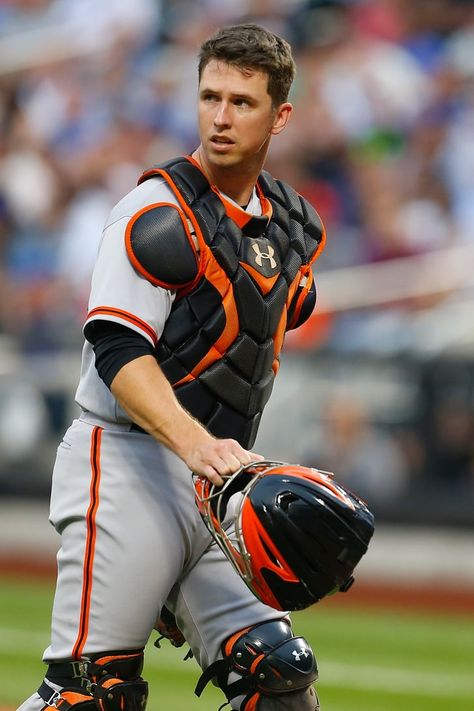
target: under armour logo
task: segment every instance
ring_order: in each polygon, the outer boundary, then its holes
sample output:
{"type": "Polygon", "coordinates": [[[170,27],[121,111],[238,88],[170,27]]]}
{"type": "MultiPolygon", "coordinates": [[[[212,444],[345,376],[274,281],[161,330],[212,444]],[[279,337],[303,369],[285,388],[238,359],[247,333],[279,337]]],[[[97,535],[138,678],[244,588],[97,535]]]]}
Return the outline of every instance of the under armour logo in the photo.
{"type": "Polygon", "coordinates": [[[256,254],[255,259],[256,264],[261,267],[262,265],[262,259],[270,259],[270,266],[273,270],[277,265],[276,261],[273,256],[275,252],[274,248],[270,245],[268,245],[268,252],[262,252],[258,244],[253,242],[252,247],[256,254]]]}
{"type": "Polygon", "coordinates": [[[305,649],[304,649],[299,652],[297,650],[293,650],[292,654],[295,658],[295,659],[298,663],[303,655],[306,659],[309,655],[309,652],[305,649]]]}

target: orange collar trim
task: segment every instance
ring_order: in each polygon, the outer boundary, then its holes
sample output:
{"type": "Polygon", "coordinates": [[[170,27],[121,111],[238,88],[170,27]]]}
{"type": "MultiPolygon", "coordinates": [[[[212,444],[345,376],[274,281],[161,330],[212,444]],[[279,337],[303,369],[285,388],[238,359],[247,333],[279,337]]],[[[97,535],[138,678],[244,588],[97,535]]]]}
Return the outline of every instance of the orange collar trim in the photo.
{"type": "MultiPolygon", "coordinates": [[[[231,219],[242,229],[248,224],[253,217],[266,217],[268,222],[272,216],[272,206],[270,202],[265,196],[258,182],[256,186],[257,195],[260,201],[262,214],[257,216],[247,212],[223,195],[215,185],[211,185],[211,188],[219,198],[224,206],[227,216],[231,219]]],[[[201,166],[190,154],[185,157],[204,174],[201,166]]]]}

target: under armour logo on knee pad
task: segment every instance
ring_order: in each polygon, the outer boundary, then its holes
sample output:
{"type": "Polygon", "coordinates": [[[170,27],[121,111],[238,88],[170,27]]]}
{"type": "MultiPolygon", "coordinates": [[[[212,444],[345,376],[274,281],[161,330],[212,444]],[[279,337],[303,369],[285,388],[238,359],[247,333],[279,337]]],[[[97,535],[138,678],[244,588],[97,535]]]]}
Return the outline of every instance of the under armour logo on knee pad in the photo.
{"type": "Polygon", "coordinates": [[[295,659],[298,663],[303,655],[306,659],[309,655],[309,652],[305,649],[304,649],[299,652],[297,650],[293,650],[292,654],[295,658],[295,659]]]}

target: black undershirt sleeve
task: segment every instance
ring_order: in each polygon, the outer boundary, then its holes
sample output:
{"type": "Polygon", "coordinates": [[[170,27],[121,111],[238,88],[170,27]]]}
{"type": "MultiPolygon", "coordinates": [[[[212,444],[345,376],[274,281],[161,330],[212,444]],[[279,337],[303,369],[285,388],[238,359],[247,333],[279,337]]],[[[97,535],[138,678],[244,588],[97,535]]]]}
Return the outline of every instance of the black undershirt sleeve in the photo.
{"type": "Polygon", "coordinates": [[[99,375],[109,389],[113,380],[121,368],[127,363],[144,355],[154,355],[154,349],[147,339],[128,327],[114,322],[103,320],[94,320],[87,324],[84,331],[85,338],[92,344],[95,355],[95,365],[99,375]]]}

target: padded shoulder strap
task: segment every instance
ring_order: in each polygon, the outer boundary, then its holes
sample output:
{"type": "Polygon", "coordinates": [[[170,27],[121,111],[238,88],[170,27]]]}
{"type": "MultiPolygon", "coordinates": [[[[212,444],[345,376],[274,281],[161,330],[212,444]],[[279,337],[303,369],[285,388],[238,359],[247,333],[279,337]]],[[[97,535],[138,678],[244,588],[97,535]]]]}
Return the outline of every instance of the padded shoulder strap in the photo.
{"type": "Polygon", "coordinates": [[[209,245],[214,238],[217,226],[225,215],[225,211],[222,203],[210,186],[209,182],[197,165],[187,158],[180,157],[155,166],[140,177],[139,184],[147,179],[160,175],[165,179],[177,198],[184,212],[193,226],[200,245],[201,251],[205,251],[205,245],[209,245]]]}
{"type": "MultiPolygon", "coordinates": [[[[291,222],[295,221],[303,227],[304,235],[304,242],[299,247],[304,249],[303,264],[311,264],[317,259],[324,248],[326,240],[326,233],[320,217],[312,205],[289,185],[282,181],[274,179],[267,171],[262,171],[259,180],[259,184],[264,194],[272,203],[286,212],[291,222]]],[[[277,209],[274,212],[274,218],[277,222],[282,211],[277,209]]],[[[293,236],[294,240],[299,231],[295,231],[293,236]]],[[[290,239],[292,239],[292,233],[290,229],[290,239]]],[[[294,246],[299,252],[298,245],[294,246]]]]}
{"type": "Polygon", "coordinates": [[[150,178],[166,173],[178,188],[188,204],[190,205],[198,198],[210,189],[210,184],[200,169],[193,163],[185,157],[178,157],[154,166],[143,173],[138,182],[140,184],[150,178]]]}

